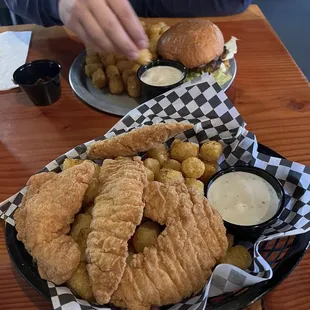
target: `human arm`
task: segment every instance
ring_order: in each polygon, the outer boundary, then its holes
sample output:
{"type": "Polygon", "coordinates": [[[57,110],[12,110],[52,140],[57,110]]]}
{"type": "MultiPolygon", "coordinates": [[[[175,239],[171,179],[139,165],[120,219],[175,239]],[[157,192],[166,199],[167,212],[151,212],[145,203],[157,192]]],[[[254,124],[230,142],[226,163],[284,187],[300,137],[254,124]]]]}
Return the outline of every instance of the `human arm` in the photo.
{"type": "Polygon", "coordinates": [[[78,35],[84,43],[90,45],[95,49],[102,52],[125,54],[129,59],[135,59],[138,55],[139,49],[144,49],[147,45],[147,38],[142,26],[130,4],[127,0],[29,0],[5,0],[9,8],[15,13],[28,21],[45,26],[50,26],[62,24],[61,22],[78,35]]]}
{"type": "Polygon", "coordinates": [[[37,24],[48,27],[48,26],[61,25],[62,23],[60,20],[58,10],[58,1],[54,0],[4,0],[9,9],[13,12],[21,17],[28,22],[37,24]]]}

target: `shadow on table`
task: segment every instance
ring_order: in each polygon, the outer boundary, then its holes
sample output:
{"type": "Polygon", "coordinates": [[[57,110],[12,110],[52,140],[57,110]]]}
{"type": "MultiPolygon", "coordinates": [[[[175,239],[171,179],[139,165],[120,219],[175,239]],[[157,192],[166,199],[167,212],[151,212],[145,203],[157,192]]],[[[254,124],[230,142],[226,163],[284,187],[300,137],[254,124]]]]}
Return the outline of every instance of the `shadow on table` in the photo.
{"type": "Polygon", "coordinates": [[[76,40],[71,38],[64,39],[60,38],[61,39],[48,39],[48,47],[50,54],[54,55],[55,60],[59,62],[62,66],[62,75],[68,82],[70,68],[74,60],[82,51],[84,47],[83,44],[76,40]],[[70,47],[70,49],[68,49],[68,44],[70,47]],[[70,52],[67,51],[70,50],[70,52]]]}
{"type": "MultiPolygon", "coordinates": [[[[40,309],[51,310],[53,309],[51,301],[48,300],[40,294],[33,288],[28,284],[26,280],[22,278],[20,274],[15,269],[14,265],[11,262],[11,265],[12,273],[15,279],[18,286],[25,296],[24,297],[23,306],[21,307],[25,307],[28,303],[29,304],[35,309],[40,309]]],[[[14,300],[13,303],[14,305],[14,300]]]]}

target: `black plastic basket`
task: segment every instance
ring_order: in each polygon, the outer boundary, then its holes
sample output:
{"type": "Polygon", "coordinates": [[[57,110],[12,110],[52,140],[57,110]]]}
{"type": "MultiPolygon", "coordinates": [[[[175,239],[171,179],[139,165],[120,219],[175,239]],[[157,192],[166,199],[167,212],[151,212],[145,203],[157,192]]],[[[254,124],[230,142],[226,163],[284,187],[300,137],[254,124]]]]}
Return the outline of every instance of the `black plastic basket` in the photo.
{"type": "MultiPolygon", "coordinates": [[[[273,269],[273,277],[269,280],[257,284],[249,287],[243,288],[237,291],[208,299],[208,304],[205,309],[230,310],[236,310],[243,309],[255,302],[272,289],[279,284],[291,273],[302,258],[308,248],[310,239],[310,232],[304,234],[277,239],[260,243],[259,251],[273,269]]],[[[7,224],[5,230],[6,243],[10,257],[16,268],[30,285],[32,286],[40,293],[48,299],[50,299],[50,294],[46,281],[41,279],[38,273],[37,268],[31,257],[24,247],[22,243],[16,239],[16,231],[14,226],[7,224]]],[[[264,145],[259,144],[258,151],[267,155],[284,158],[264,145]]],[[[162,310],[168,309],[172,306],[161,307],[162,310]]]]}

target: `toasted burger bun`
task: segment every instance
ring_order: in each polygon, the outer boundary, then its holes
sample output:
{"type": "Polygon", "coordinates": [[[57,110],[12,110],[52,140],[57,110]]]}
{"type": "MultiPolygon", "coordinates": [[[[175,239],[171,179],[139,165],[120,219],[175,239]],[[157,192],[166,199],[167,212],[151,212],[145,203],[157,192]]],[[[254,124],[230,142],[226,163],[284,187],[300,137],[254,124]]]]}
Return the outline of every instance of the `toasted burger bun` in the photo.
{"type": "Polygon", "coordinates": [[[224,45],[224,39],[221,30],[213,23],[207,20],[195,19],[185,20],[173,26],[164,33],[159,39],[157,48],[160,55],[165,59],[177,60],[184,64],[188,68],[195,68],[208,63],[223,53],[224,45]]]}

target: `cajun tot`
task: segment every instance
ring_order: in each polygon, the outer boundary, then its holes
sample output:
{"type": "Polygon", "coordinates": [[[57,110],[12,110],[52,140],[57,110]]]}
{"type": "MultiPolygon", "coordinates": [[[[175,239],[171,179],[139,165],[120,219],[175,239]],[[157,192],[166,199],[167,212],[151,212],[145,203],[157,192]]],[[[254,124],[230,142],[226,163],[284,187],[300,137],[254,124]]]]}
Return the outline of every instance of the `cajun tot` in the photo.
{"type": "Polygon", "coordinates": [[[184,178],[181,172],[179,171],[174,170],[166,168],[162,168],[157,176],[156,174],[155,176],[155,180],[164,184],[171,185],[176,185],[180,184],[184,182],[184,178]]]}
{"type": "Polygon", "coordinates": [[[155,176],[158,175],[158,174],[160,170],[160,164],[157,159],[152,158],[148,158],[143,161],[144,166],[153,172],[155,176]]]}
{"type": "Polygon", "coordinates": [[[159,163],[162,168],[163,166],[170,158],[169,152],[166,147],[165,144],[160,144],[160,145],[154,148],[150,149],[147,153],[147,155],[148,157],[156,159],[159,163]]]}
{"type": "Polygon", "coordinates": [[[203,161],[212,162],[216,162],[222,154],[223,152],[223,147],[219,142],[215,141],[209,141],[205,143],[204,143],[201,148],[200,151],[200,157],[201,157],[203,161]]]}
{"type": "Polygon", "coordinates": [[[189,157],[182,162],[182,171],[185,177],[190,178],[198,179],[199,178],[203,175],[205,168],[205,164],[199,159],[195,157],[189,157]]]}
{"type": "Polygon", "coordinates": [[[175,139],[171,147],[171,158],[172,158],[181,162],[190,157],[197,157],[198,159],[199,151],[199,145],[195,143],[188,142],[184,142],[178,139],[175,139]]]}
{"type": "Polygon", "coordinates": [[[177,160],[171,159],[169,159],[165,164],[164,162],[163,168],[167,168],[172,169],[177,171],[181,171],[181,162],[180,164],[177,160]]]}
{"type": "Polygon", "coordinates": [[[200,193],[200,194],[204,195],[204,183],[196,179],[192,178],[186,178],[185,181],[185,185],[186,185],[188,189],[193,189],[200,193]]]}

